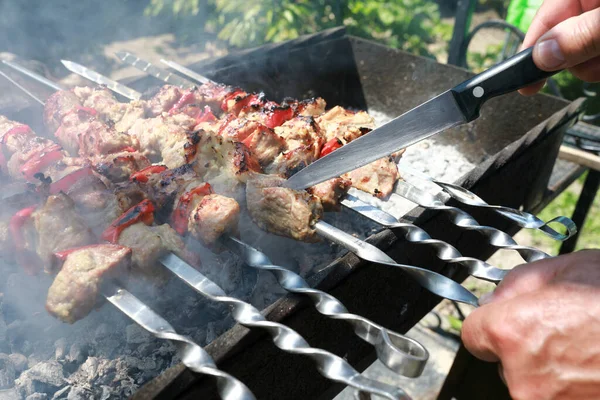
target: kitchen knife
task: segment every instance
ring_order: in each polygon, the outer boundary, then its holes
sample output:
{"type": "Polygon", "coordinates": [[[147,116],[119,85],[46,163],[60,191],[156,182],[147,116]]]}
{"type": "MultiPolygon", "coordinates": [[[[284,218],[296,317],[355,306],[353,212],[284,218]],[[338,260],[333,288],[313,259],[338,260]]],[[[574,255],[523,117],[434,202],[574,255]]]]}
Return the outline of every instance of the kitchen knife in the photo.
{"type": "Polygon", "coordinates": [[[139,100],[142,96],[142,94],[130,88],[104,76],[78,63],[66,60],[61,60],[61,63],[70,71],[74,73],[106,87],[123,96],[129,99],[139,100]]]}
{"type": "Polygon", "coordinates": [[[309,165],[292,176],[285,182],[284,186],[298,190],[307,188],[368,164],[452,127],[470,122],[478,118],[481,106],[491,98],[514,91],[552,76],[560,71],[549,72],[538,69],[533,60],[533,48],[529,48],[483,72],[409,111],[365,135],[347,144],[309,165]]]}

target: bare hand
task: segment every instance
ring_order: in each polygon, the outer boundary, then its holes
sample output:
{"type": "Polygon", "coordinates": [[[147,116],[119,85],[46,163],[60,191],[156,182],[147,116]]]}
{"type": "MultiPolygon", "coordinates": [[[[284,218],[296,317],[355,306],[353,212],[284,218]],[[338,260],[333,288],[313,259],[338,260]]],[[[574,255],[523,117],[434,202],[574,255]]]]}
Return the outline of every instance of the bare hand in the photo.
{"type": "MultiPolygon", "coordinates": [[[[600,82],[600,0],[545,0],[535,17],[528,31],[522,47],[527,48],[535,45],[533,57],[537,66],[545,71],[554,71],[562,69],[568,69],[577,77],[588,82],[600,82]]],[[[537,93],[543,86],[543,82],[519,90],[523,95],[530,95],[537,93]]]]}
{"type": "Polygon", "coordinates": [[[600,399],[600,250],[591,250],[571,254],[520,266],[511,271],[484,305],[477,309],[465,320],[462,331],[462,339],[467,349],[480,359],[492,362],[501,361],[503,377],[508,387],[512,398],[516,400],[600,399]]]}

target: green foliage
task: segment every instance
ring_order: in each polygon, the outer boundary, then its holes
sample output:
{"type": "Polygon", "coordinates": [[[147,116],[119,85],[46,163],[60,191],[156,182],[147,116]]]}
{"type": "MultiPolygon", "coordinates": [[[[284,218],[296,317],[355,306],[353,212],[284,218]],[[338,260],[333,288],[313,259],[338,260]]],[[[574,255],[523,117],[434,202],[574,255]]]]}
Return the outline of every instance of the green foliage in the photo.
{"type": "Polygon", "coordinates": [[[406,50],[421,55],[431,55],[428,46],[438,38],[449,39],[452,29],[440,20],[438,5],[432,0],[260,0],[256,1],[238,0],[152,0],[145,13],[151,16],[182,18],[201,15],[205,21],[203,26],[196,25],[194,29],[201,29],[218,34],[218,38],[235,47],[248,47],[292,39],[304,34],[310,34],[329,28],[342,25],[346,26],[350,34],[377,41],[389,46],[406,50]]]}

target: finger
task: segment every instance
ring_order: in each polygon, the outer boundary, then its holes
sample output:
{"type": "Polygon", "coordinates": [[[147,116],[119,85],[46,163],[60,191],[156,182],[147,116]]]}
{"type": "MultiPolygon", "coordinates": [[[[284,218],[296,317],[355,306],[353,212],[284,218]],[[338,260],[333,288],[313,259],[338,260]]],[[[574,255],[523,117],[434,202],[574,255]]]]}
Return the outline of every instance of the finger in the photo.
{"type": "Polygon", "coordinates": [[[571,68],[570,69],[571,73],[578,78],[586,82],[600,82],[600,56],[599,56],[571,68]]]}
{"type": "Polygon", "coordinates": [[[598,21],[600,21],[600,8],[599,8],[584,13],[579,16],[570,18],[560,23],[546,33],[539,39],[534,47],[533,56],[536,65],[543,70],[552,71],[568,68],[578,65],[594,58],[600,56],[600,29],[598,29],[598,21]]]}
{"type": "Polygon", "coordinates": [[[558,275],[572,264],[576,259],[580,257],[580,253],[573,253],[563,256],[541,260],[526,264],[520,265],[511,270],[500,283],[493,293],[482,302],[480,299],[480,304],[487,304],[493,302],[508,300],[522,294],[535,291],[545,286],[558,275]]]}
{"type": "MultiPolygon", "coordinates": [[[[539,38],[551,29],[566,19],[579,15],[586,10],[582,9],[580,2],[573,0],[569,1],[561,0],[546,0],[540,7],[535,16],[528,30],[523,43],[523,48],[527,48],[532,46],[537,42],[539,38]]],[[[600,1],[597,1],[599,7],[600,1]]]]}
{"type": "Polygon", "coordinates": [[[488,305],[475,310],[464,320],[461,330],[461,338],[464,345],[467,350],[476,357],[484,361],[491,362],[495,362],[499,361],[499,357],[489,334],[490,323],[494,322],[488,320],[488,316],[493,313],[498,308],[494,305],[488,305]],[[486,312],[488,309],[492,309],[491,313],[486,312]]]}
{"type": "Polygon", "coordinates": [[[534,85],[527,86],[519,90],[519,93],[525,96],[530,96],[534,95],[540,91],[544,86],[546,82],[545,79],[544,81],[533,84],[534,85]]]}

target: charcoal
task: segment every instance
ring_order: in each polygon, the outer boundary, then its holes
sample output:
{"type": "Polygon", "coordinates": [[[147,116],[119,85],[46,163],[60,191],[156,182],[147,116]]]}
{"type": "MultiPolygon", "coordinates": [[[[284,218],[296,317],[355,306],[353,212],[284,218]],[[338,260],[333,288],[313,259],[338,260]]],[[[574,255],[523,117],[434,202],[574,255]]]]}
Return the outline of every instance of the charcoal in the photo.
{"type": "Polygon", "coordinates": [[[94,339],[95,341],[99,341],[111,335],[111,330],[109,326],[105,323],[101,323],[96,329],[94,335],[94,339]]]}
{"type": "Polygon", "coordinates": [[[82,387],[73,386],[68,394],[67,399],[68,400],[86,400],[91,399],[93,398],[93,394],[88,390],[82,387]]]}
{"type": "Polygon", "coordinates": [[[45,362],[41,362],[21,374],[19,378],[15,382],[15,386],[17,390],[22,397],[25,397],[34,393],[38,392],[50,394],[54,394],[58,389],[65,385],[65,381],[62,367],[57,361],[49,361],[45,362]]]}
{"type": "Polygon", "coordinates": [[[66,399],[68,394],[70,391],[72,387],[71,386],[67,386],[55,392],[52,398],[52,400],[61,400],[66,399]]]}
{"type": "Polygon", "coordinates": [[[126,339],[128,344],[138,344],[145,343],[151,340],[152,336],[149,332],[145,330],[136,324],[131,324],[126,327],[126,339]]]}
{"type": "Polygon", "coordinates": [[[157,349],[158,345],[157,341],[153,341],[146,343],[142,343],[137,349],[138,354],[143,357],[147,357],[152,355],[157,349]]]}
{"type": "Polygon", "coordinates": [[[85,342],[77,341],[71,345],[67,359],[70,362],[74,363],[79,364],[83,363],[86,359],[88,355],[88,346],[85,342]]]}
{"type": "Polygon", "coordinates": [[[8,355],[0,352],[0,389],[8,389],[12,387],[17,374],[13,363],[8,355]]]}
{"type": "Polygon", "coordinates": [[[27,396],[25,400],[46,400],[48,399],[48,395],[45,393],[35,393],[28,396],[27,396]]]}
{"type": "Polygon", "coordinates": [[[7,390],[0,390],[0,400],[21,400],[21,398],[15,389],[11,389],[7,390]]]}
{"type": "Polygon", "coordinates": [[[20,373],[28,368],[28,359],[23,354],[17,353],[13,353],[9,355],[9,356],[17,373],[20,374],[20,373]]]}
{"type": "Polygon", "coordinates": [[[60,338],[54,343],[55,351],[55,359],[58,360],[64,360],[66,356],[67,352],[68,344],[66,338],[60,338]]]}
{"type": "Polygon", "coordinates": [[[6,323],[2,317],[2,315],[0,312],[0,351],[8,351],[9,347],[8,338],[8,328],[6,323]]]}

